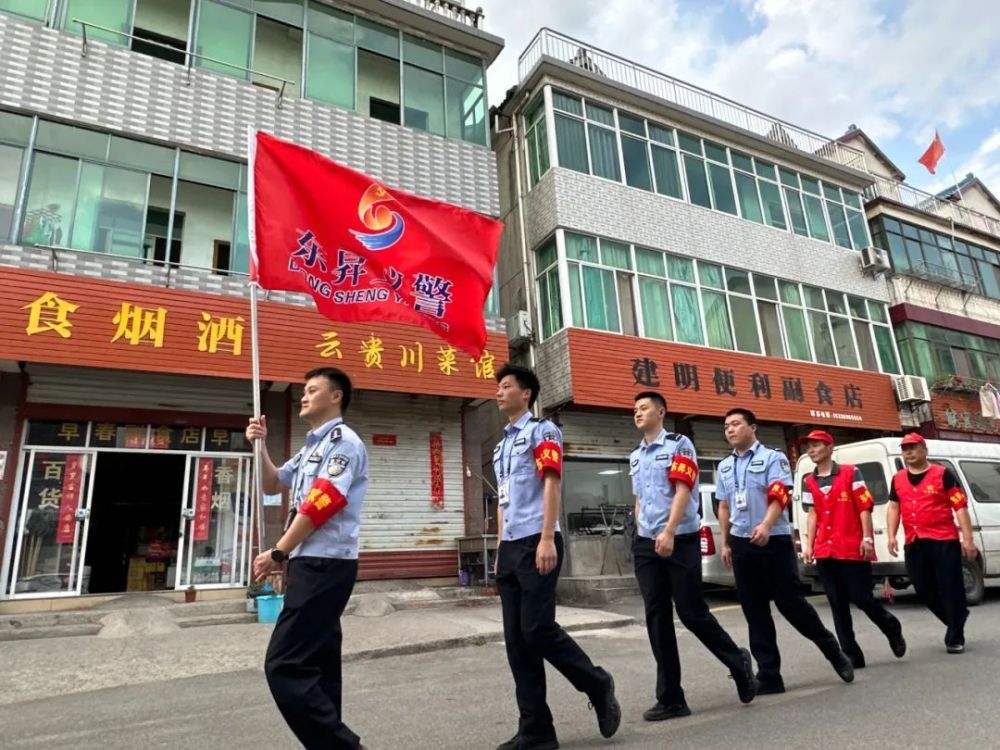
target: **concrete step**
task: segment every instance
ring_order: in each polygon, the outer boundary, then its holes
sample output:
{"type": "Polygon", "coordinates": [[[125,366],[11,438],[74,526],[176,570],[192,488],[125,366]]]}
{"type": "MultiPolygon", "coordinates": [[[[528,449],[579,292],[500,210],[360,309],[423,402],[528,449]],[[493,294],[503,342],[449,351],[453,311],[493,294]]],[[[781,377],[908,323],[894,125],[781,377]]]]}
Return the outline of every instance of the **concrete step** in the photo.
{"type": "Polygon", "coordinates": [[[0,630],[0,642],[79,636],[93,636],[98,634],[103,627],[99,624],[82,624],[68,624],[46,627],[31,627],[20,629],[0,630]]]}
{"type": "Polygon", "coordinates": [[[205,615],[220,615],[246,612],[246,598],[241,598],[203,601],[197,601],[189,603],[171,604],[167,608],[170,613],[179,618],[187,618],[205,615]]]}
{"type": "Polygon", "coordinates": [[[201,615],[189,617],[178,618],[177,624],[182,628],[190,628],[222,625],[245,624],[257,622],[257,614],[245,612],[240,613],[232,613],[201,615]]]}

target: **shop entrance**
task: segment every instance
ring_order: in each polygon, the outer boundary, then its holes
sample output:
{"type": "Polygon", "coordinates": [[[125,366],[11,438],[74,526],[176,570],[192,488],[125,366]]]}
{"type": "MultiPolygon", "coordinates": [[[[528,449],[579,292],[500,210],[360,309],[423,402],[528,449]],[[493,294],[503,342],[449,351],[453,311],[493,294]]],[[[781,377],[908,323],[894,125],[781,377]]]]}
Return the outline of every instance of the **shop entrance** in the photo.
{"type": "Polygon", "coordinates": [[[102,453],[97,455],[97,469],[92,497],[89,535],[84,572],[84,591],[93,594],[174,589],[180,536],[180,518],[184,491],[185,455],[125,453],[102,453]]]}

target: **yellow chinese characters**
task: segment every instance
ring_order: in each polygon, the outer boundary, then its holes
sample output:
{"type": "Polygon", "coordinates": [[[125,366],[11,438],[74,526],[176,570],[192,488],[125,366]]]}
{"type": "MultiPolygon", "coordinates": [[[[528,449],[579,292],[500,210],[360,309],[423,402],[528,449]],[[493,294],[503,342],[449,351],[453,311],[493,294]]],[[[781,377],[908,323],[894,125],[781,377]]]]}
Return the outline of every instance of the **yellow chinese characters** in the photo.
{"type": "Polygon", "coordinates": [[[475,377],[479,379],[492,379],[495,377],[494,356],[487,350],[485,350],[478,361],[474,360],[470,360],[475,364],[475,377]]]}
{"type": "Polygon", "coordinates": [[[44,294],[21,308],[29,311],[28,323],[25,329],[27,336],[53,331],[63,338],[70,338],[72,334],[72,323],[69,319],[70,315],[78,309],[79,305],[62,299],[53,292],[47,290],[44,294]]]}
{"type": "Polygon", "coordinates": [[[314,345],[314,347],[320,350],[320,357],[327,358],[335,357],[338,359],[343,359],[343,354],[340,348],[340,343],[338,335],[335,331],[329,331],[322,334],[323,342],[314,345]]]}
{"type": "Polygon", "coordinates": [[[361,343],[360,351],[364,356],[364,363],[366,368],[376,367],[382,370],[382,355],[384,348],[382,340],[371,333],[369,338],[361,343]]]}
{"type": "Polygon", "coordinates": [[[136,346],[147,338],[155,348],[162,348],[167,309],[161,307],[151,310],[122,301],[121,308],[113,318],[113,323],[117,325],[117,331],[111,340],[112,344],[122,338],[131,345],[136,346]]]}
{"type": "Polygon", "coordinates": [[[418,373],[423,371],[423,347],[421,343],[415,342],[415,347],[408,347],[400,345],[400,349],[402,353],[400,365],[403,369],[410,365],[416,367],[418,373]]]}
{"type": "Polygon", "coordinates": [[[457,351],[451,346],[439,348],[437,353],[439,370],[444,374],[449,376],[457,372],[457,351]]]}
{"type": "Polygon", "coordinates": [[[215,353],[219,351],[229,351],[235,356],[240,356],[242,349],[242,342],[244,327],[244,320],[241,316],[231,317],[214,317],[206,312],[201,312],[202,320],[198,322],[199,334],[198,351],[202,352],[215,353]]]}

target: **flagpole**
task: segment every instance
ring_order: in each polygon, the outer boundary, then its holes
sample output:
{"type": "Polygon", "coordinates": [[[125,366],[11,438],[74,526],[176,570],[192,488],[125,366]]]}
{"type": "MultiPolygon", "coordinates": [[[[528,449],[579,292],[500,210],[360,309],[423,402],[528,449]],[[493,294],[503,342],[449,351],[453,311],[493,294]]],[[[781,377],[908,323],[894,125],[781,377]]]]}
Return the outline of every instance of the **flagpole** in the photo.
{"type": "MultiPolygon", "coordinates": [[[[250,282],[251,348],[253,406],[254,417],[259,420],[262,415],[259,340],[258,295],[260,286],[257,280],[257,262],[255,228],[255,189],[254,166],[256,147],[256,136],[252,126],[247,127],[248,160],[248,170],[249,176],[247,190],[248,207],[247,214],[249,249],[252,265],[250,282]]],[[[256,530],[258,546],[258,553],[264,551],[265,527],[263,508],[263,486],[262,455],[266,447],[261,440],[255,440],[254,445],[254,461],[253,465],[254,483],[254,509],[256,513],[256,530]]]]}

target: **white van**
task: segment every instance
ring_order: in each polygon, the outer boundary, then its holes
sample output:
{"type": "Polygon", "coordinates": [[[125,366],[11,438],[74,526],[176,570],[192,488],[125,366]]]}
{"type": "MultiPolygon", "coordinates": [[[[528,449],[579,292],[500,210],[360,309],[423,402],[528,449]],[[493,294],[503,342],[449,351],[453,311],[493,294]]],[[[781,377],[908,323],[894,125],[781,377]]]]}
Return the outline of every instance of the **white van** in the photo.
{"type": "MultiPolygon", "coordinates": [[[[1000,578],[1000,444],[929,440],[927,444],[930,461],[951,468],[959,478],[969,498],[969,508],[975,539],[980,555],[975,561],[963,561],[967,602],[976,605],[983,599],[986,580],[1000,578]]],[[[889,556],[886,529],[886,511],[891,479],[904,466],[899,446],[900,437],[875,439],[835,446],[833,458],[838,463],[858,466],[875,501],[872,513],[877,561],[873,563],[873,574],[876,582],[888,577],[893,588],[904,588],[909,585],[903,559],[903,528],[899,532],[899,558],[889,556]]],[[[804,454],[796,465],[793,507],[793,519],[800,535],[805,536],[807,513],[801,505],[802,478],[814,469],[814,463],[804,454]]],[[[816,565],[806,565],[800,561],[800,570],[804,580],[815,583],[817,576],[816,565]]]]}

